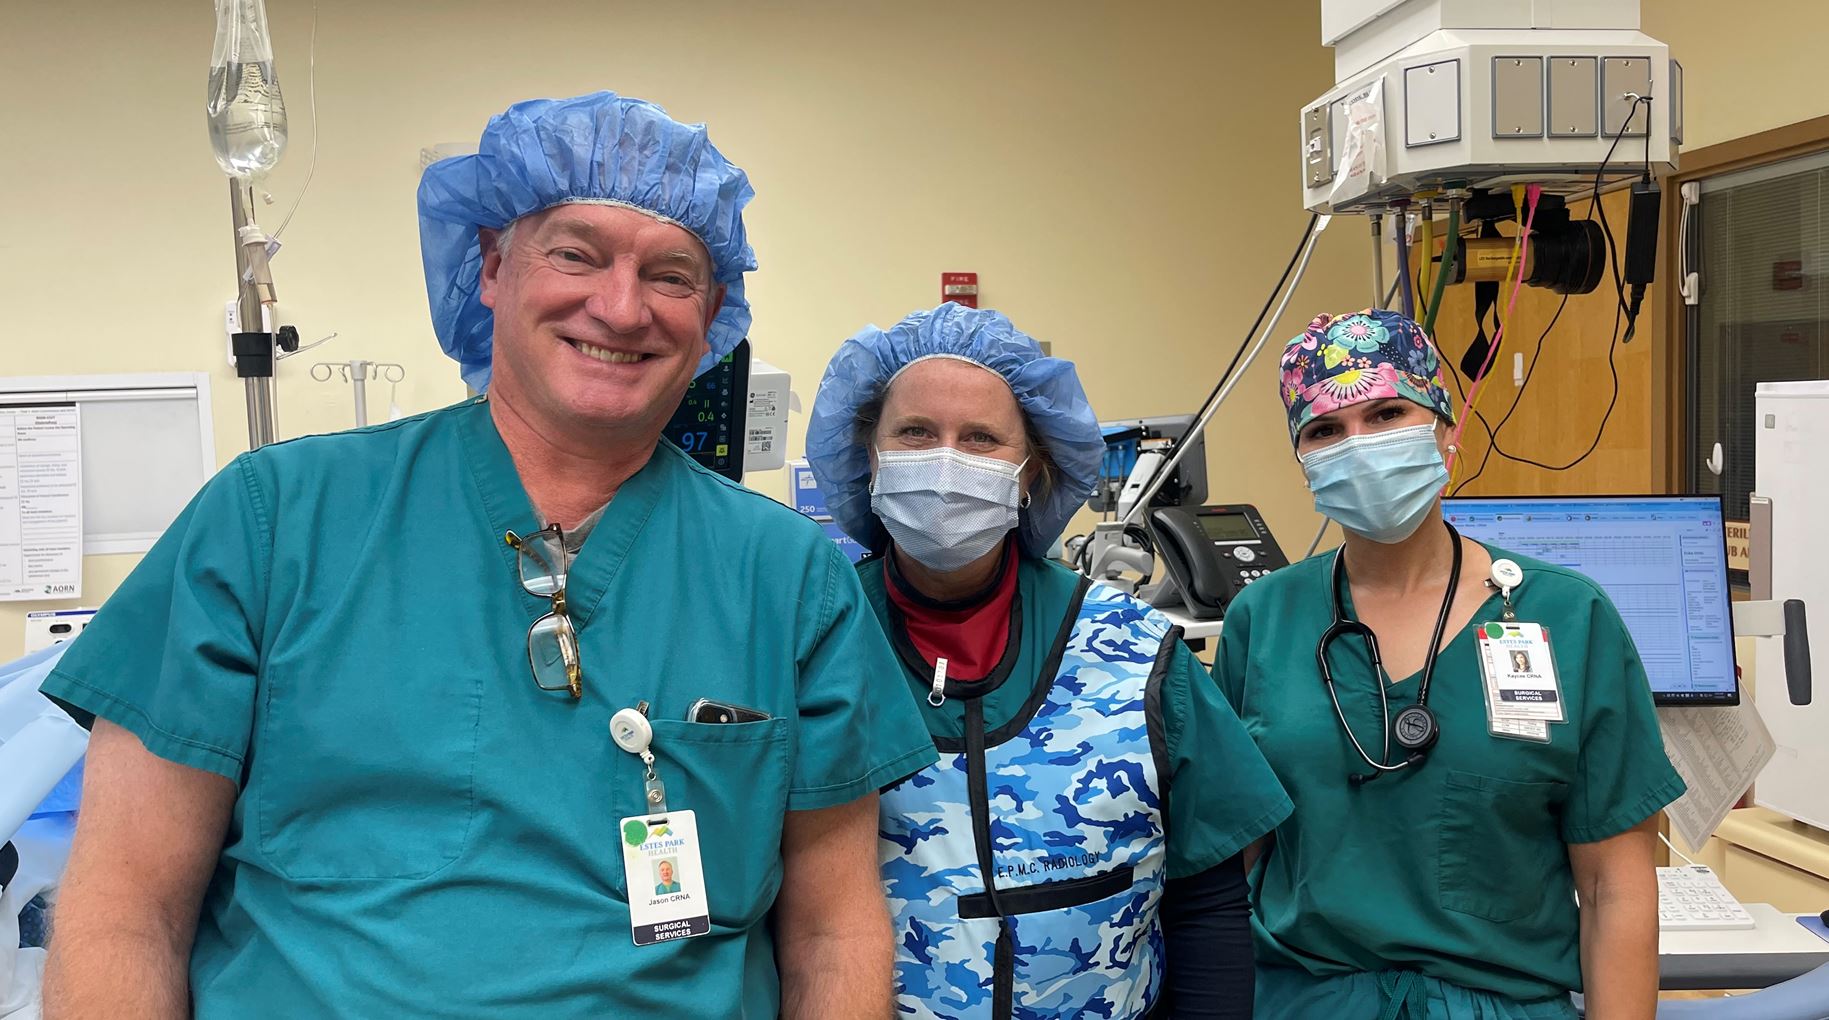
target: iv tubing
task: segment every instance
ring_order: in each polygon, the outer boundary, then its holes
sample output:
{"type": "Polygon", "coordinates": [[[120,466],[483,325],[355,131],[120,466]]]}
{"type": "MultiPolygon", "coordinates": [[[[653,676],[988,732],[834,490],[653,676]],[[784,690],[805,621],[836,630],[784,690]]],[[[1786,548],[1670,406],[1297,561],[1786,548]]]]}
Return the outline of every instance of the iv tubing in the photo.
{"type": "MultiPolygon", "coordinates": [[[[1459,449],[1460,441],[1475,402],[1483,392],[1490,375],[1490,367],[1497,353],[1504,329],[1510,324],[1517,300],[1523,284],[1523,260],[1519,259],[1519,266],[1504,320],[1496,332],[1478,378],[1474,382],[1460,419],[1451,434],[1447,466],[1452,474],[1459,449]]],[[[1527,243],[1542,190],[1539,185],[1531,185],[1527,190],[1528,212],[1520,232],[1518,245],[1520,249],[1527,243]]]]}

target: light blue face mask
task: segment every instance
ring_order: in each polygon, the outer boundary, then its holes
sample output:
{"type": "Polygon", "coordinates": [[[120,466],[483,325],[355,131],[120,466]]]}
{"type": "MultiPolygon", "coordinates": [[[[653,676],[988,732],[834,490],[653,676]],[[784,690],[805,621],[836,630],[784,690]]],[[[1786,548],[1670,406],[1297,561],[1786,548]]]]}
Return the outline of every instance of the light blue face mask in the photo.
{"type": "Polygon", "coordinates": [[[1019,522],[1019,510],[1028,502],[1021,489],[1022,464],[966,454],[949,447],[918,451],[879,451],[877,469],[871,485],[871,506],[900,550],[931,569],[942,572],[957,571],[991,552],[1019,522]]]}
{"type": "Polygon", "coordinates": [[[1318,511],[1352,532],[1380,543],[1394,544],[1409,538],[1421,526],[1449,478],[1437,441],[1434,424],[1427,424],[1356,436],[1300,457],[1318,511]]]}

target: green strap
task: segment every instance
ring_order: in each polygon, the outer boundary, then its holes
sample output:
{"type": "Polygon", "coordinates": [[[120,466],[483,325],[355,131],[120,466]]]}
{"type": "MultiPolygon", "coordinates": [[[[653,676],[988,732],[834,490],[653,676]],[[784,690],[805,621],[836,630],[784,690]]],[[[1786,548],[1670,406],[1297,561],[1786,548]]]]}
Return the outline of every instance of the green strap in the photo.
{"type": "MultiPolygon", "coordinates": [[[[1451,204],[1446,231],[1443,258],[1433,285],[1433,291],[1422,324],[1423,329],[1433,342],[1435,336],[1434,328],[1448,279],[1455,271],[1458,252],[1458,237],[1460,226],[1460,203],[1451,204]]],[[[1426,260],[1431,257],[1431,253],[1425,251],[1422,256],[1426,260]]]]}
{"type": "Polygon", "coordinates": [[[1404,1017],[1410,1020],[1427,1020],[1427,995],[1422,981],[1416,973],[1407,971],[1383,971],[1376,975],[1378,986],[1384,1002],[1378,1020],[1399,1020],[1404,1017]]]}

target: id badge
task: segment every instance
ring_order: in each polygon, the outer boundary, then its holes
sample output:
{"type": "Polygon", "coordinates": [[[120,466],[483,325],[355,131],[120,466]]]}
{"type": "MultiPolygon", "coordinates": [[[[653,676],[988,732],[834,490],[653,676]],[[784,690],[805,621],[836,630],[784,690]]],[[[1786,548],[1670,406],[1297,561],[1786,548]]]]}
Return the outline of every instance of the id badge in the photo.
{"type": "Polygon", "coordinates": [[[1549,723],[1539,720],[1530,720],[1492,717],[1489,704],[1488,716],[1489,733],[1496,737],[1545,743],[1549,742],[1549,723]]]}
{"type": "Polygon", "coordinates": [[[675,811],[662,815],[628,817],[621,820],[620,829],[634,945],[642,946],[704,935],[709,932],[708,900],[701,864],[695,814],[691,811],[675,811]]]}
{"type": "MultiPolygon", "coordinates": [[[[1550,739],[1548,722],[1536,719],[1522,719],[1494,715],[1495,700],[1489,691],[1488,696],[1484,699],[1489,735],[1498,738],[1544,743],[1548,743],[1550,739]]],[[[1482,669],[1484,670],[1484,654],[1482,654],[1482,669]]]]}
{"type": "Polygon", "coordinates": [[[1547,630],[1539,624],[1506,621],[1483,624],[1479,632],[1480,661],[1484,678],[1490,719],[1560,723],[1566,721],[1565,707],[1561,696],[1547,630]]]}

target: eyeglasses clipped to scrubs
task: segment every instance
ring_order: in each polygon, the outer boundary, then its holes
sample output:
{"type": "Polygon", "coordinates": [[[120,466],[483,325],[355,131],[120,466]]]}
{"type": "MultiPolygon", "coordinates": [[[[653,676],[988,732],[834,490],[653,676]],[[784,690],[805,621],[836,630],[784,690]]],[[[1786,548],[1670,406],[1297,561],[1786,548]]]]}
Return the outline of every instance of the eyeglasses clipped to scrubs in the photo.
{"type": "Polygon", "coordinates": [[[527,648],[530,667],[536,684],[544,691],[568,691],[573,699],[581,698],[582,688],[581,660],[575,631],[567,610],[565,587],[568,560],[561,527],[555,524],[523,537],[510,530],[504,534],[504,541],[517,552],[517,565],[524,590],[532,595],[551,600],[552,610],[535,620],[528,630],[527,648]]]}

